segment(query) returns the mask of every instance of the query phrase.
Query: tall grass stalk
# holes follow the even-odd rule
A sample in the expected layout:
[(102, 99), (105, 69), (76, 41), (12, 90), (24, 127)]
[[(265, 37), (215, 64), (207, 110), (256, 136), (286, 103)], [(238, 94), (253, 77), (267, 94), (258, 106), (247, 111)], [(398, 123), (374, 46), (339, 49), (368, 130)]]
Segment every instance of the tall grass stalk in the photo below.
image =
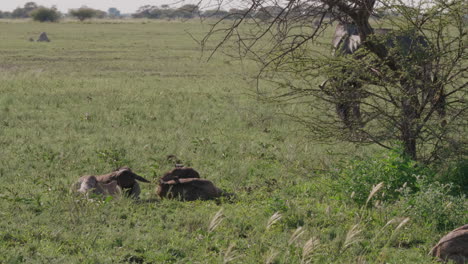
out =
[(289, 245), (293, 244), (296, 240), (304, 234), (304, 232), (303, 227), (298, 227), (293, 233), (290, 238), (288, 242), (288, 246)]
[(342, 251), (343, 252), (352, 245), (360, 241), (361, 239), (358, 237), (359, 235), (362, 231), (363, 230), (359, 229), (359, 224), (354, 224), (347, 233), (343, 244)]
[(274, 249), (270, 249), (270, 250), (267, 255), (265, 262), (265, 264), (270, 264), (274, 263), (274, 261), (279, 253), (275, 250)]
[(210, 222), (208, 229), (209, 234), (210, 233), (214, 231), (221, 223), (224, 219), (225, 217), (223, 213), (223, 208), (221, 208), (213, 217)]
[(234, 249), (235, 247), (235, 243), (231, 243), (228, 247), (224, 255), (223, 259), (223, 263), (225, 264), (230, 262), (240, 257), (240, 256), (236, 250)]
[(313, 254), (316, 249), (319, 245), (320, 244), (320, 240), (318, 238), (314, 237), (313, 237), (306, 242), (303, 247), (302, 254), (301, 264), (306, 264), (311, 263)]
[(378, 183), (377, 185), (373, 186), (373, 187), (366, 201), (365, 206), (367, 208), (369, 202), (374, 196), (384, 185), (384, 183), (382, 182)]
[(282, 216), (280, 212), (275, 212), (269, 219), (267, 223), (266, 229), (268, 230), (269, 229), (274, 225), (280, 220), (281, 220)]

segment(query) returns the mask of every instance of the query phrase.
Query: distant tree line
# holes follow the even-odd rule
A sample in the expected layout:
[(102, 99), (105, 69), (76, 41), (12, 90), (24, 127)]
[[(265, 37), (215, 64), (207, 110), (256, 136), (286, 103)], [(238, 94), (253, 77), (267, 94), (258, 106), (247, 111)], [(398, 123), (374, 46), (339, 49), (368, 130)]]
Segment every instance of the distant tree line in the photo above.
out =
[[(134, 18), (163, 19), (189, 19), (198, 17), (201, 18), (235, 19), (244, 18), (254, 18), (262, 21), (266, 21), (275, 18), (282, 12), (282, 8), (278, 6), (263, 6), (255, 10), (241, 9), (231, 9), (227, 11), (222, 9), (200, 10), (199, 5), (191, 4), (187, 4), (180, 7), (173, 8), (168, 5), (155, 6), (151, 5), (143, 5), (134, 13), (130, 15)], [(0, 11), (0, 18), (32, 18), (38, 21), (55, 21), (63, 17), (74, 17), (82, 21), (92, 18), (119, 18), (123, 16), (117, 8), (113, 7), (109, 8), (107, 12), (87, 7), (83, 7), (76, 9), (71, 9), (68, 13), (64, 14), (60, 13), (55, 7), (47, 8), (42, 6), (38, 6), (35, 2), (28, 2), (23, 7), (19, 7), (11, 12), (6, 12)], [(300, 13), (306, 13), (308, 9), (313, 8), (311, 5), (299, 5), (289, 12), (289, 15)], [(380, 15), (389, 15), (383, 9)]]
[[(49, 8), (37, 5), (35, 2), (28, 2), (22, 7), (18, 7), (11, 12), (4, 11), (0, 11), (0, 18), (11, 18), (15, 19), (26, 18), (32, 18), (35, 20), (43, 22), (48, 21), (53, 22), (63, 17), (73, 17), (83, 21), (92, 18), (119, 18), (123, 16), (117, 8), (113, 7), (109, 8), (107, 12), (87, 7), (83, 7), (75, 9), (71, 9), (68, 13), (63, 14), (54, 7)], [(220, 9), (204, 10), (200, 10), (199, 5), (187, 4), (180, 7), (172, 8), (168, 5), (155, 6), (151, 5), (143, 5), (134, 13), (130, 15), (134, 18), (163, 19), (187, 19), (199, 17), (204, 18), (223, 18), (238, 19), (245, 15), (248, 10), (238, 9), (231, 9), (228, 11)], [(276, 7), (267, 7), (260, 10), (252, 11), (252, 17), (260, 19), (267, 19), (275, 16), (281, 10)]]
[[(168, 5), (161, 5), (160, 7), (151, 5), (146, 5), (139, 8), (136, 13), (132, 14), (132, 17), (137, 18), (160, 19), (187, 19), (200, 17), (201, 18), (215, 18), (234, 19), (238, 19), (245, 16), (246, 13), (249, 13), (247, 9), (231, 9), (228, 11), (222, 9), (200, 10), (198, 5), (191, 4), (187, 4), (177, 8), (172, 8)], [(250, 12), (252, 17), (264, 19), (268, 18), (273, 17), (276, 12), (281, 12), (273, 8), (269, 9)], [(274, 11), (274, 14), (267, 14)]]
[(18, 7), (11, 12), (5, 11), (0, 11), (0, 19), (3, 18), (21, 19), (22, 18), (31, 18), (34, 20), (42, 22), (54, 22), (58, 20), (63, 17), (74, 17), (82, 21), (86, 19), (95, 18), (118, 18), (122, 16), (120, 12), (117, 8), (113, 7), (109, 8), (107, 12), (99, 10), (86, 7), (82, 7), (77, 9), (71, 9), (68, 13), (64, 14), (57, 10), (57, 9), (54, 5), (50, 8), (38, 5), (34, 2), (28, 2), (22, 7)]

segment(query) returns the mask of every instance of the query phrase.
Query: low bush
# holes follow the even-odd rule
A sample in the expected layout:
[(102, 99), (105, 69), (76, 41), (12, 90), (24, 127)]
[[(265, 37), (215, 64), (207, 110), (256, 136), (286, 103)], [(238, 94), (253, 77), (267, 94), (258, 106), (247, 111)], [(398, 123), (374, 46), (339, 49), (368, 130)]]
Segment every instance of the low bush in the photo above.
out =
[(430, 226), (437, 230), (450, 230), (465, 224), (468, 220), (468, 203), (464, 194), (458, 195), (451, 195), (456, 186), (450, 183), (444, 184), (437, 182), (432, 182), (425, 177), (418, 177), (416, 183), (420, 191), (415, 193), (407, 188), (402, 190), (402, 198), (395, 205), (399, 212), (410, 217), (414, 220)]
[(41, 22), (54, 22), (58, 21), (61, 15), (60, 16), (60, 12), (53, 8), (49, 8), (41, 7), (32, 11), (30, 15), (33, 19), (33, 20)]
[(346, 197), (350, 197), (356, 202), (361, 205), (365, 204), (371, 189), (378, 184), (383, 182), (383, 188), (379, 193), (379, 200), (384, 201), (396, 201), (401, 194), (401, 189), (405, 188), (414, 192), (418, 191), (419, 189), (416, 183), (417, 177), (419, 175), (433, 176), (432, 171), (410, 159), (408, 156), (404, 155), (402, 149), (394, 149), (375, 157), (371, 157), (354, 159), (346, 163), (338, 169), (334, 176), (338, 178), (335, 187), (335, 191), (337, 191)]
[(445, 169), (444, 169), (437, 175), (436, 179), (441, 182), (446, 183), (452, 183), (453, 186), (451, 194), (455, 194), (454, 195), (462, 193), (468, 196), (468, 159), (464, 159), (448, 164)]

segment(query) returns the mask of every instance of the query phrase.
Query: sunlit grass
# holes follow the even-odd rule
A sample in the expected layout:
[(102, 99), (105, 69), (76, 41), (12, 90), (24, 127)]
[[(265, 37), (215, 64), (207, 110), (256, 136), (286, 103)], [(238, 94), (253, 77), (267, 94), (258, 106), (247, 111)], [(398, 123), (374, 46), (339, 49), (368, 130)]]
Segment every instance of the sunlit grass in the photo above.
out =
[[(0, 176), (2, 183), (0, 194), (0, 263), (116, 263), (121, 262), (162, 263), (351, 263), (360, 258), (372, 263), (385, 247), (386, 261), (394, 263), (427, 263), (432, 260), (426, 254), (441, 233), (432, 227), (400, 221), (396, 229), (383, 228), (390, 219), (407, 216), (403, 208), (385, 204), (377, 208), (370, 205), (380, 196), (370, 193), (369, 206), (361, 207), (342, 199), (330, 189), (333, 180), (320, 173), (329, 171), (342, 160), (371, 150), (346, 144), (324, 145), (307, 138), (303, 128), (279, 115), (275, 106), (256, 101), (253, 93), (256, 65), (248, 61), (242, 63), (220, 53), (208, 61), (192, 37), (202, 38), (209, 27), (196, 21), (106, 21), (46, 23), (0, 21)], [(165, 157), (175, 155), (186, 165), (192, 166), (222, 189), (237, 194), (232, 202), (185, 202), (155, 199), (156, 179), (175, 165)], [(142, 185), (141, 201), (136, 202), (128, 199), (90, 200), (69, 193), (69, 186), (82, 175), (103, 174), (124, 164), (154, 183)], [(43, 31), (48, 33), (51, 43), (28, 42), (29, 37), (35, 38)], [(401, 243), (418, 245), (404, 248)]]

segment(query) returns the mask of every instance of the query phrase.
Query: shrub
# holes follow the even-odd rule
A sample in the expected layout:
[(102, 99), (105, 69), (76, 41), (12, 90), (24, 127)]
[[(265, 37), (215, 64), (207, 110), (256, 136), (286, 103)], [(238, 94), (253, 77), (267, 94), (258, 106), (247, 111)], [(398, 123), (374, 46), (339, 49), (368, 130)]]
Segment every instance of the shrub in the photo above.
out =
[(380, 182), (384, 183), (383, 189), (379, 192), (381, 195), (378, 200), (387, 201), (396, 201), (401, 194), (401, 188), (403, 187), (414, 192), (419, 189), (416, 183), (417, 175), (425, 175), (432, 176), (433, 174), (430, 170), (418, 164), (405, 155), (401, 149), (395, 149), (387, 152), (382, 156), (351, 160), (339, 169), (336, 175), (339, 179), (336, 187), (338, 192), (352, 198), (356, 203), (364, 205), (371, 189)]
[(438, 182), (432, 182), (426, 177), (418, 177), (416, 184), (421, 191), (414, 193), (405, 188), (402, 192), (402, 198), (396, 205), (399, 211), (404, 210), (406, 215), (419, 222), (434, 227), (438, 230), (450, 230), (464, 224), (468, 221), (468, 216), (467, 212), (468, 204), (464, 195), (453, 196), (449, 194), (453, 192), (454, 184), (442, 184)]
[(58, 21), (60, 17), (60, 12), (53, 8), (49, 8), (41, 7), (37, 9), (36, 9), (30, 13), (30, 15), (33, 19), (33, 20), (41, 22), (54, 22)]
[(91, 8), (78, 8), (80, 9), (70, 10), (69, 13), (70, 15), (77, 18), (81, 21), (85, 21), (83, 20), (88, 19), (99, 16), (98, 15), (98, 10), (95, 10)]
[(440, 182), (447, 183), (453, 183), (454, 185), (452, 189), (452, 194), (458, 194), (463, 193), (468, 196), (468, 159), (463, 159), (451, 164), (448, 164), (447, 168), (443, 170), (437, 178)]

